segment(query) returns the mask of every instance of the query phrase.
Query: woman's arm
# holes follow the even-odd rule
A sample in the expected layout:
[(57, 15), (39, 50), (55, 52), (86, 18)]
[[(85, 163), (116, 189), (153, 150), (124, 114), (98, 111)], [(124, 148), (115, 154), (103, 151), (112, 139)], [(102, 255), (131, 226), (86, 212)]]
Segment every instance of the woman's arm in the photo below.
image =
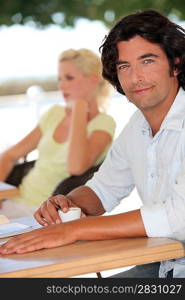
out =
[(111, 142), (112, 138), (108, 133), (101, 130), (94, 131), (89, 137), (87, 132), (88, 116), (88, 103), (83, 100), (77, 100), (74, 105), (72, 114), (72, 119), (69, 137), (69, 142), (68, 165), (68, 169), (71, 174), (75, 175), (79, 175), (83, 173), (91, 167), (97, 158), (105, 149)]
[(37, 127), (31, 131), (28, 135), (19, 142), (10, 148), (3, 152), (0, 156), (0, 181), (4, 181), (7, 177), (12, 169), (15, 163), (19, 158), (23, 157), (30, 152), (36, 148), (40, 140), (41, 136), (41, 130)]

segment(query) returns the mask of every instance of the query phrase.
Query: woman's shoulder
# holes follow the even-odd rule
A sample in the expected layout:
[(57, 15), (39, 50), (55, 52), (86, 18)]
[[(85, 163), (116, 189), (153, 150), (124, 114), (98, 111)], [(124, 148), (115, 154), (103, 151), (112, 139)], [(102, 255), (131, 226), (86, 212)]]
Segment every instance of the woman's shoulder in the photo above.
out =
[(105, 131), (111, 134), (111, 136), (114, 135), (115, 130), (116, 126), (116, 123), (112, 116), (109, 115), (109, 114), (101, 112), (96, 117), (92, 119), (89, 125), (89, 129), (90, 131), (101, 130)]
[(113, 125), (113, 123), (116, 127), (116, 123), (113, 117), (110, 115), (106, 113), (102, 112), (101, 112), (92, 120), (95, 122), (102, 122), (106, 124), (107, 123), (109, 123)]
[(56, 104), (58, 105), (55, 105), (49, 108), (46, 112), (46, 114), (50, 115), (51, 113), (51, 115), (54, 114), (61, 113), (61, 111), (64, 111), (64, 107), (60, 106), (62, 105)]
[(64, 108), (60, 105), (55, 105), (51, 107), (49, 109), (43, 113), (41, 118), (46, 117), (44, 118), (49, 118), (57, 115), (61, 115), (62, 112), (64, 112)]

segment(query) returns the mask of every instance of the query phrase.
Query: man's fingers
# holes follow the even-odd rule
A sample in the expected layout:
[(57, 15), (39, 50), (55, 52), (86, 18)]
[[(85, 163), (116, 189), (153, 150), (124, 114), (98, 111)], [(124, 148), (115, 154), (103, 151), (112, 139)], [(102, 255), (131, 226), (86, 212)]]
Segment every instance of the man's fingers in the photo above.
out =
[(65, 196), (61, 195), (55, 195), (57, 196), (52, 196), (47, 199), (49, 200), (44, 201), (42, 205), (40, 207), (34, 214), (34, 216), (37, 221), (40, 225), (45, 226), (52, 224), (59, 224), (61, 223), (61, 219), (58, 213), (58, 210), (62, 210), (63, 212), (67, 212), (69, 209), (69, 207), (75, 207), (75, 206), (72, 201)]
[(87, 217), (85, 213), (81, 211), (81, 216), (79, 217), (83, 218), (86, 218)]
[(26, 243), (24, 242), (28, 242), (33, 238), (32, 236), (32, 232), (27, 232), (29, 233), (22, 234), (20, 235), (9, 239), (7, 242), (0, 246), (0, 253), (2, 254), (6, 254), (13, 253), (15, 251), (15, 247), (19, 247), (20, 244), (21, 246), (23, 242)]
[(44, 226), (46, 226), (50, 224), (59, 224), (61, 222), (56, 207), (48, 200), (44, 202), (39, 209), (35, 212), (34, 216), (38, 223)]
[(45, 226), (49, 225), (48, 224), (48, 223), (43, 217), (41, 213), (40, 207), (34, 214), (34, 217), (40, 225)]
[(54, 204), (57, 208), (62, 210), (63, 212), (67, 212), (69, 208), (69, 207), (74, 206), (74, 205), (71, 200), (66, 197), (67, 196), (59, 195), (55, 195), (57, 196), (49, 197), (48, 199), (50, 202)]

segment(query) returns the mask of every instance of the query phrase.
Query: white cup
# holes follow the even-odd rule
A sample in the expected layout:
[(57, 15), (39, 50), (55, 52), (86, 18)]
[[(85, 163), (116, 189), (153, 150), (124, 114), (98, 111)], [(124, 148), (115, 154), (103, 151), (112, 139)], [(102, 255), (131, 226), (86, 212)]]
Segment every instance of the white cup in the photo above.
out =
[(62, 222), (66, 222), (74, 220), (79, 219), (81, 215), (81, 209), (78, 207), (70, 207), (68, 211), (66, 212), (64, 212), (61, 210), (58, 211), (60, 217), (62, 221)]

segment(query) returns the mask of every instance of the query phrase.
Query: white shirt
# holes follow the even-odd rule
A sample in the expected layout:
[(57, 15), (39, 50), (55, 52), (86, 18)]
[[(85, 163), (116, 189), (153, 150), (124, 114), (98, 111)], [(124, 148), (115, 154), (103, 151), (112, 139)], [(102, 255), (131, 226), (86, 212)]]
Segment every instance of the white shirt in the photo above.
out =
[[(136, 111), (120, 135), (113, 144), (104, 162), (97, 173), (94, 176), (86, 185), (93, 189), (94, 191), (101, 200), (106, 211), (110, 211), (119, 204), (122, 199), (128, 196), (135, 186), (142, 202), (141, 213), (145, 228), (148, 237), (168, 237), (181, 241), (185, 241), (185, 92), (181, 87), (171, 108), (163, 122), (157, 134), (153, 138), (150, 126), (140, 111)], [(163, 269), (168, 270), (167, 265), (163, 262)]]

